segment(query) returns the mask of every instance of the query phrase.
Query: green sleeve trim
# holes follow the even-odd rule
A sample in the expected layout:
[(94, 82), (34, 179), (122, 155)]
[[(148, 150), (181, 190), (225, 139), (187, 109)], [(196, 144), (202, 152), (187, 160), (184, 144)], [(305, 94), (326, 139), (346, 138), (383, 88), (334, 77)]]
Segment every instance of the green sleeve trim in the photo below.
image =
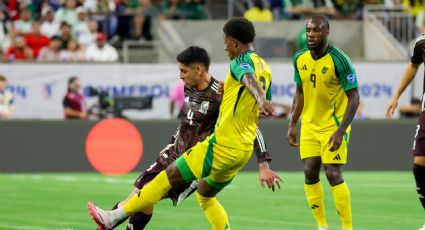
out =
[(255, 74), (255, 71), (253, 62), (251, 59), (249, 51), (248, 53), (241, 54), (241, 55), (233, 59), (231, 63), (230, 70), (232, 77), (236, 80), (240, 82), (243, 76), (244, 75), (250, 73)]
[(329, 51), (329, 53), (331, 56), (334, 62), (335, 66), (335, 72), (340, 83), (345, 91), (347, 91), (358, 87), (358, 85), (356, 73), (351, 61), (347, 55), (344, 52), (337, 48), (333, 47), (331, 47)]
[(268, 100), (272, 100), (272, 84), (270, 81), (270, 85), (266, 93), (266, 99)]
[(309, 49), (305, 48), (301, 50), (296, 53), (293, 58), (294, 74), (294, 81), (298, 84), (302, 84), (302, 82), (297, 66), (297, 59)]

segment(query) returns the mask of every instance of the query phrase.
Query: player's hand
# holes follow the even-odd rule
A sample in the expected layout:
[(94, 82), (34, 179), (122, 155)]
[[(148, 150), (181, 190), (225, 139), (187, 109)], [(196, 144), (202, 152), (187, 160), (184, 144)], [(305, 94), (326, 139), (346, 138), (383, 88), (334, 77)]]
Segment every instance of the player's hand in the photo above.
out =
[(296, 142), (297, 129), (296, 126), (290, 126), (288, 127), (287, 136), (287, 140), (290, 146), (291, 145), (293, 147), (298, 147), (299, 145), (300, 144)]
[(219, 80), (218, 94), (221, 95), (224, 93), (224, 82), (220, 81)]
[(391, 120), (393, 117), (393, 115), (395, 111), (398, 106), (398, 99), (393, 97), (388, 104), (386, 108), (386, 110), (385, 114), (387, 118), (387, 119)]
[(333, 134), (330, 138), (328, 142), (328, 146), (330, 146), (329, 150), (332, 152), (333, 152), (339, 149), (339, 148), (342, 143), (344, 133), (342, 133), (338, 130), (333, 133)]
[(279, 176), (272, 170), (268, 167), (268, 163), (266, 162), (262, 162), (259, 166), (259, 180), (263, 189), (267, 183), (267, 187), (273, 191), (275, 191), (275, 186), (280, 189), (280, 183), (283, 182), (283, 181), (280, 176)]
[(276, 115), (275, 108), (272, 102), (268, 100), (264, 100), (262, 104), (260, 106), (260, 114), (265, 115), (263, 116), (267, 116), (271, 115), (274, 116)]

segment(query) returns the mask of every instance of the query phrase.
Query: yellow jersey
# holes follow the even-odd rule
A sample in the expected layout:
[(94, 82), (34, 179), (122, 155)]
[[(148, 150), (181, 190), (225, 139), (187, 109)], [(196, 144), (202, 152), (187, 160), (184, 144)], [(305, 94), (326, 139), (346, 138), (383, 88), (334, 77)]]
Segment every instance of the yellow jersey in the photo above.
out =
[[(330, 46), (326, 55), (315, 61), (308, 49), (304, 49), (295, 54), (293, 59), (294, 69), (294, 79), (297, 84), (302, 85), (304, 100), (304, 105), (301, 117), (301, 125), (317, 132), (325, 132), (337, 129), (344, 116), (348, 101), (345, 91), (358, 87), (357, 77), (351, 61), (344, 52), (337, 48)], [(346, 132), (350, 132), (350, 127), (348, 127)]]
[(254, 98), (241, 82), (244, 75), (250, 73), (255, 74), (257, 81), (266, 93), (266, 98), (271, 101), (271, 87), (272, 75), (271, 70), (267, 63), (253, 51), (249, 51), (231, 60), (230, 69), (227, 75), (224, 86), (224, 93), (222, 102), (219, 111), (219, 116), (217, 120), (215, 129), (216, 143), (220, 145), (242, 150), (253, 150), (253, 143), (255, 138), (259, 115), (259, 106)]

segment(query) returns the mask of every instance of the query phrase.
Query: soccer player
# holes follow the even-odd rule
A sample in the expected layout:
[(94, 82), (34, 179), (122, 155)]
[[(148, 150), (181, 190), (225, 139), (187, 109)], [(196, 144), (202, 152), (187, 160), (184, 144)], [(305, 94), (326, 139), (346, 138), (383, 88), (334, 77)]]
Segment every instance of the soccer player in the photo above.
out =
[[(328, 44), (327, 38), (329, 34), (329, 24), (326, 18), (322, 16), (313, 16), (306, 22), (307, 47), (295, 54), (293, 59), (294, 67), (294, 79), (297, 86), (290, 117), (287, 139), (290, 145), (300, 147), (300, 156), (304, 164), (305, 184), (304, 188), (309, 206), (318, 225), (319, 229), (328, 229), (323, 199), (324, 193), (319, 177), (321, 167), (323, 163), (328, 182), (330, 183), (333, 194), (335, 205), (340, 216), (343, 230), (352, 230), (352, 222), (350, 192), (342, 176), (342, 169), (347, 160), (347, 146), (350, 135), (350, 125), (359, 104), (358, 86), (355, 71), (349, 58), (339, 49)], [(300, 116), (302, 116), (300, 142), (296, 142), (297, 129), (296, 124)]]
[[(271, 70), (265, 61), (253, 51), (253, 43), (255, 32), (253, 24), (245, 19), (237, 18), (227, 22), (223, 28), (225, 48), (231, 61), (230, 70), (225, 81), (223, 98), (215, 128), (214, 133), (187, 151), (157, 176), (137, 194), (133, 196), (119, 208), (113, 211), (105, 211), (95, 206), (90, 201), (88, 206), (91, 214), (100, 229), (109, 229), (122, 219), (136, 212), (142, 211), (153, 206), (172, 189), (182, 187), (194, 180), (199, 179), (196, 195), (198, 201), (213, 229), (230, 229), (227, 213), (215, 197), (218, 192), (231, 182), (235, 175), (248, 161), (251, 155), (256, 134), (258, 119), (260, 110), (265, 115), (274, 114), (274, 108), (271, 102)], [(276, 176), (272, 182), (279, 180)]]
[[(424, 209), (425, 209), (425, 138), (425, 116), (424, 109), (425, 87), (422, 101), (421, 110), (415, 136), (415, 139), (413, 145), (413, 151), (414, 159), (413, 172), (416, 183), (416, 187), (419, 199)], [(425, 63), (425, 34), (418, 37), (415, 43), (413, 54), (411, 58), (410, 62), (407, 66), (400, 83), (397, 91), (392, 98), (388, 104), (386, 108), (386, 116), (388, 119), (392, 119), (394, 112), (398, 105), (399, 98), (407, 87), (412, 81), (416, 75), (420, 64)], [(425, 224), (418, 230), (425, 230)]]
[[(180, 125), (169, 145), (161, 151), (160, 155), (150, 168), (143, 172), (134, 183), (135, 189), (129, 197), (130, 198), (141, 189), (185, 151), (212, 133), (218, 116), (220, 104), (222, 100), (222, 95), (219, 88), (219, 82), (209, 75), (208, 70), (210, 62), (209, 56), (203, 48), (197, 47), (189, 47), (177, 56), (177, 60), (179, 64), (180, 75), (185, 84), (185, 91), (186, 99), (182, 111), (182, 117)], [(268, 187), (274, 189), (274, 178), (281, 179), (274, 172), (269, 169), (268, 164), (270, 157), (265, 147), (264, 141), (261, 132), (257, 129), (256, 134), (257, 138), (254, 142), (254, 148), (259, 165), (260, 179), (262, 186), (266, 183)], [(140, 212), (137, 212), (131, 216), (127, 229), (143, 229), (150, 220), (152, 216), (152, 212), (153, 206)], [(171, 198), (175, 205), (196, 189), (197, 183), (187, 184), (181, 188), (171, 189), (165, 196)], [(113, 209), (118, 208), (118, 203)]]

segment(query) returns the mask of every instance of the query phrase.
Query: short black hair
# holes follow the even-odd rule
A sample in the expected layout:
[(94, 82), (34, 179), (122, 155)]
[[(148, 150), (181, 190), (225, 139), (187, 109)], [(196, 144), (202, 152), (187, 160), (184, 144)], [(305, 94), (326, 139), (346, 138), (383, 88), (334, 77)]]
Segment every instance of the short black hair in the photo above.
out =
[(255, 37), (255, 30), (253, 25), (252, 22), (248, 21), (247, 19), (238, 17), (239, 18), (234, 18), (230, 20), (224, 25), (223, 30), (225, 36), (230, 36), (245, 44), (253, 42)]
[(328, 20), (329, 19), (325, 16), (321, 15), (313, 15), (313, 17), (312, 15), (306, 23), (306, 26), (308, 22), (313, 19), (317, 19), (321, 21), (321, 24), (323, 24), (327, 30), (328, 28), (329, 30), (330, 26)]
[(179, 53), (176, 58), (177, 61), (185, 65), (189, 65), (193, 63), (198, 62), (204, 65), (204, 66), (208, 71), (210, 64), (210, 58), (206, 50), (203, 48), (196, 46), (191, 46)]

